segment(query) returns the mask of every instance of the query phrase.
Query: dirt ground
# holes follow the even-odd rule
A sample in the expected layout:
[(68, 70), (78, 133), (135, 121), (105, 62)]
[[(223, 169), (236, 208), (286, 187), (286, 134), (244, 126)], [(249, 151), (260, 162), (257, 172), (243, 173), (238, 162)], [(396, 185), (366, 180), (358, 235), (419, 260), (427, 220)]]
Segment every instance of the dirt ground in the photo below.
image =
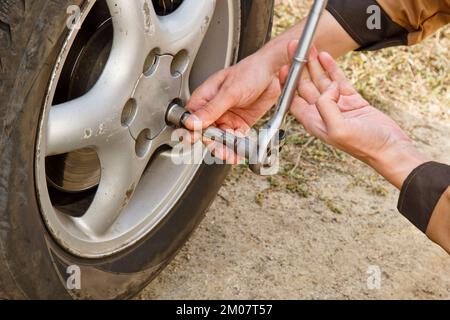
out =
[[(450, 299), (450, 257), (411, 225), (396, 210), (398, 192), (366, 166), (308, 136), (299, 125), (292, 121), (292, 131), (286, 148), (283, 152), (283, 168), (279, 176), (270, 179), (253, 175), (243, 166), (234, 168), (199, 228), (174, 260), (140, 295), (140, 299), (396, 299)], [(450, 59), (450, 31), (448, 27), (421, 45), (410, 48), (387, 49), (377, 53), (351, 53), (339, 61), (359, 89), (373, 104), (389, 114), (400, 123), (416, 142), (419, 148), (436, 160), (450, 163)], [(305, 4), (286, 0), (277, 0), (274, 34), (278, 34), (305, 14)], [(380, 288), (369, 289), (367, 282), (375, 265), (381, 272)]]

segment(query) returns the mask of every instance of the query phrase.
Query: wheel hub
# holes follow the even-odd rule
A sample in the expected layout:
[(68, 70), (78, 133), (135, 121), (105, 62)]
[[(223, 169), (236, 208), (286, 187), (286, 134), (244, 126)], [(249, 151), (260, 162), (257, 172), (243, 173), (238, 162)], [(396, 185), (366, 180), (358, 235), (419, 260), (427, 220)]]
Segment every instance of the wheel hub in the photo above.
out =
[(171, 69), (171, 65), (174, 59), (171, 55), (155, 55), (154, 64), (139, 78), (131, 103), (135, 105), (134, 111), (123, 117), (130, 130), (132, 137), (136, 140), (142, 132), (147, 131), (147, 138), (152, 139), (158, 135), (166, 126), (165, 119), (165, 115), (167, 108), (172, 101), (179, 98), (181, 89), (181, 75), (177, 72), (172, 74)]

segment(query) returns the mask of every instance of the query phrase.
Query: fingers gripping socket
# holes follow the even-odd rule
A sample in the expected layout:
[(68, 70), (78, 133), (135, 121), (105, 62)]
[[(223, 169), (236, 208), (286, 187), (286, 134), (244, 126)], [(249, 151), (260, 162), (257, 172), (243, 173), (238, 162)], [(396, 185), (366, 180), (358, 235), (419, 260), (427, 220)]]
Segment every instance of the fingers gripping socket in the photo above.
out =
[[(218, 143), (221, 143), (225, 146), (233, 151), (238, 155), (247, 159), (254, 157), (257, 147), (257, 143), (247, 137), (238, 137), (231, 133), (227, 132), (215, 127), (208, 127), (202, 131), (202, 136), (206, 139), (210, 141), (212, 140)], [(176, 103), (172, 103), (169, 107), (166, 114), (166, 120), (167, 124), (172, 125), (178, 128), (185, 128), (185, 123), (190, 114), (185, 108)]]
[(184, 127), (184, 124), (187, 118), (189, 117), (190, 113), (184, 108), (178, 104), (176, 103), (172, 103), (169, 107), (166, 114), (166, 123), (170, 125), (173, 125), (178, 128)]

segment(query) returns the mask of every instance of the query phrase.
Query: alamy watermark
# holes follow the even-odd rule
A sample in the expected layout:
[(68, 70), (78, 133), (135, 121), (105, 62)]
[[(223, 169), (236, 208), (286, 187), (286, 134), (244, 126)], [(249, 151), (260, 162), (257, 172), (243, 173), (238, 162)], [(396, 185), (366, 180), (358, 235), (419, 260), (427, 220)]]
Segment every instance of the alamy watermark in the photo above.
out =
[(68, 29), (72, 30), (75, 29), (79, 30), (81, 27), (81, 8), (77, 5), (72, 5), (68, 6), (66, 11), (68, 15), (68, 17), (66, 21), (66, 25)]
[(67, 267), (66, 272), (68, 276), (66, 280), (66, 288), (69, 290), (80, 290), (81, 288), (81, 270), (79, 266), (77, 265), (71, 265)]
[(266, 129), (257, 130), (251, 129), (245, 136), (237, 132), (230, 130), (223, 131), (222, 141), (218, 141), (214, 139), (204, 138), (205, 135), (200, 123), (196, 123), (196, 130), (190, 131), (182, 128), (174, 130), (171, 136), (172, 148), (171, 153), (174, 164), (180, 165), (205, 163), (210, 165), (215, 164), (238, 164), (261, 165), (262, 169), (268, 170), (264, 174), (274, 174), (279, 171), (280, 145), (279, 135), (275, 134), (265, 150), (260, 149), (267, 137), (271, 135), (271, 131)]
[(367, 20), (366, 25), (369, 30), (380, 30), (381, 28), (381, 8), (377, 5), (372, 5), (367, 8), (366, 13), (370, 15)]
[(366, 281), (367, 289), (372, 290), (377, 290), (381, 289), (382, 279), (382, 274), (381, 269), (379, 266), (375, 265), (370, 265), (367, 270), (366, 272), (368, 276)]
[[(68, 29), (73, 30), (78, 30), (81, 28), (82, 20), (82, 12), (80, 6), (76, 5), (69, 5), (66, 10), (66, 12), (68, 16), (66, 21), (66, 25)], [(97, 1), (95, 0), (87, 0), (88, 3)]]

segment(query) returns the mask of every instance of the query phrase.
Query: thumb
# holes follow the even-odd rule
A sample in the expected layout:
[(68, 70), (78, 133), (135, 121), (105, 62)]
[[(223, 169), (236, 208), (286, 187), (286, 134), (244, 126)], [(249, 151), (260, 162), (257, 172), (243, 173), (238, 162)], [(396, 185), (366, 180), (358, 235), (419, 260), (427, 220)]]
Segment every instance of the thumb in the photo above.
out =
[(285, 65), (280, 69), (279, 76), (279, 81), (281, 86), (284, 86), (287, 79), (288, 74), (290, 69), (290, 65)]
[(280, 69), (279, 75), (280, 85), (284, 85), (287, 79), (287, 75), (288, 75), (290, 69), (291, 63), (295, 55), (299, 42), (298, 40), (293, 40), (288, 43), (287, 50), (287, 52), (289, 64), (285, 65)]
[(341, 112), (337, 104), (340, 95), (339, 88), (337, 82), (333, 82), (317, 101), (316, 106), (324, 122), (328, 127), (334, 125), (339, 122), (343, 119)]
[[(280, 85), (284, 85), (287, 79), (287, 76), (289, 72), (291, 65), (296, 53), (299, 44), (299, 40), (291, 40), (288, 44), (287, 48), (287, 52), (288, 58), (289, 63), (281, 68), (279, 73)], [(305, 77), (305, 74), (303, 73), (301, 78)], [(312, 50), (315, 50), (314, 52), (316, 52), (316, 50), (314, 46)]]
[(236, 105), (239, 101), (239, 97), (234, 93), (230, 90), (221, 89), (215, 97), (205, 105), (197, 110), (187, 119), (185, 124), (188, 129), (194, 129), (194, 125), (198, 125), (199, 121), (201, 123), (201, 127), (205, 128), (213, 124), (217, 120), (229, 109)]
[(293, 59), (297, 50), (299, 44), (299, 40), (293, 40), (288, 43), (288, 57), (290, 63)]

